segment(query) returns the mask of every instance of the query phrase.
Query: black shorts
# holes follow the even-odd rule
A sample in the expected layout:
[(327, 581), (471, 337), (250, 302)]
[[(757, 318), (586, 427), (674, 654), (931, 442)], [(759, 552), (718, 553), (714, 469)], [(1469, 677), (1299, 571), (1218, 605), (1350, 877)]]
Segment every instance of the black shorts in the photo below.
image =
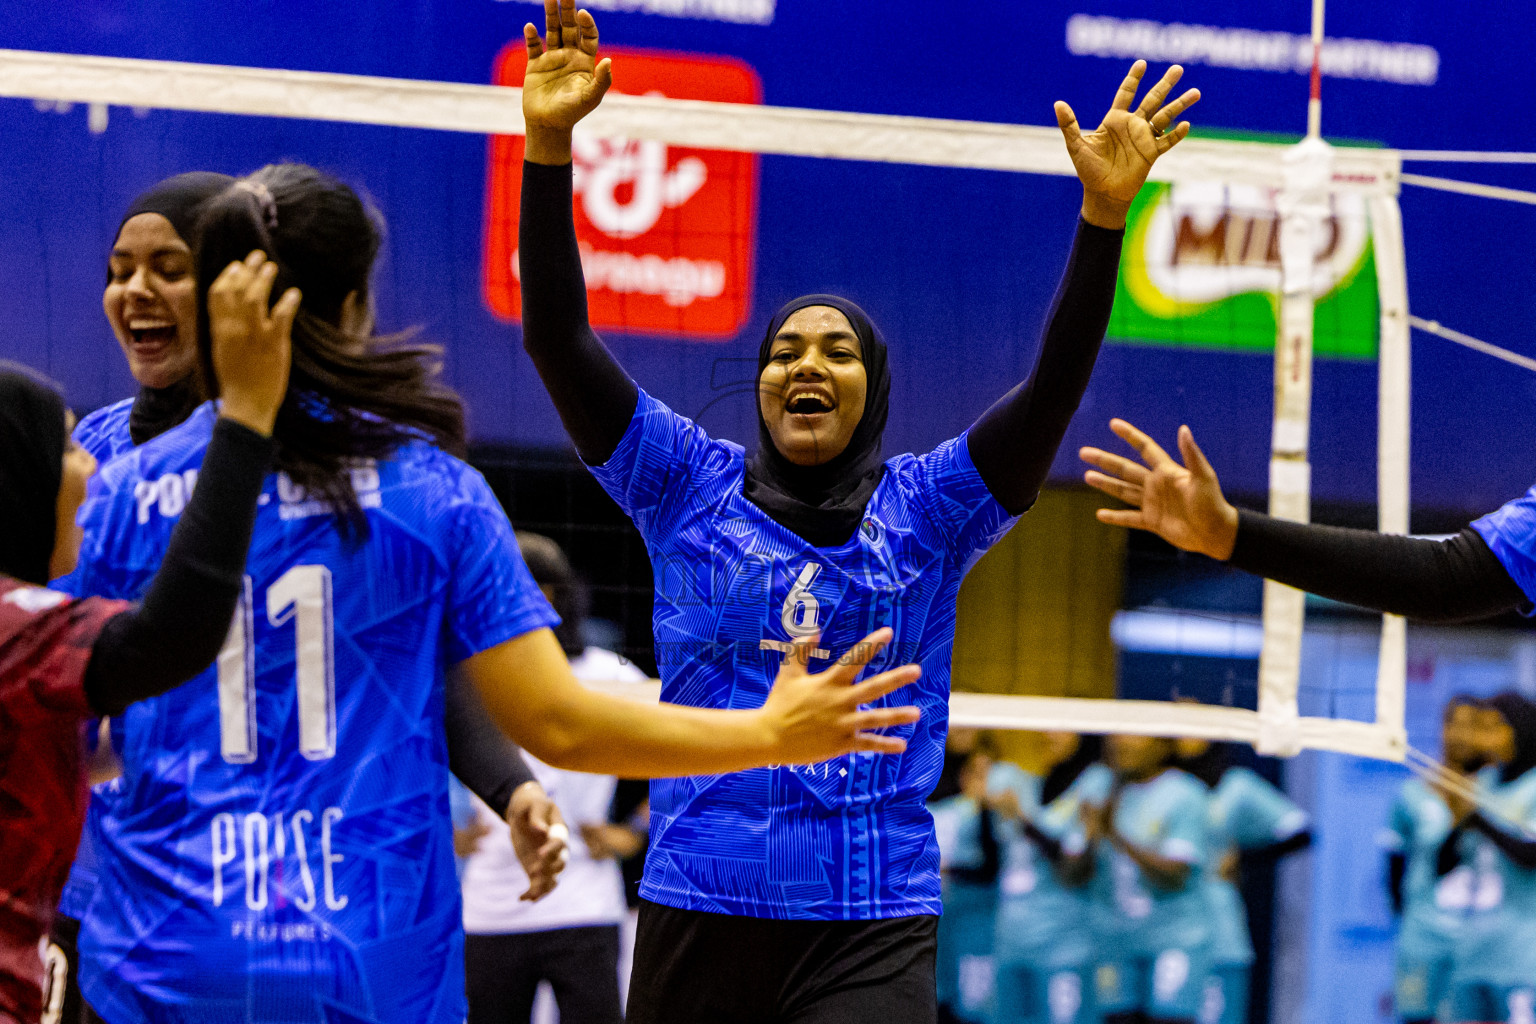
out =
[(935, 964), (937, 916), (928, 915), (865, 921), (772, 920), (676, 909), (642, 900), (627, 1011), (627, 1024), (932, 1024), (936, 1019)]
[(510, 934), (466, 934), (465, 945), (468, 1006), (468, 1024), (528, 1024), (539, 982), (548, 981), (552, 987), (562, 1024), (621, 1024), (623, 1017), (618, 986), (619, 929), (618, 925), (569, 928)]

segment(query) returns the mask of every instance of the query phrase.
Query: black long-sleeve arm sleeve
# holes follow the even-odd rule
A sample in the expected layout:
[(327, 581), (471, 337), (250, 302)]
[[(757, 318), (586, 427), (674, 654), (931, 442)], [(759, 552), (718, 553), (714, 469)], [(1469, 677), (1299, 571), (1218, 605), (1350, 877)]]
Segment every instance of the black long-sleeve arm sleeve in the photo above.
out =
[(1275, 862), (1289, 855), (1309, 848), (1313, 841), (1313, 834), (1310, 828), (1304, 828), (1281, 840), (1260, 846), (1243, 849), (1240, 853), (1241, 863), (1246, 866), (1261, 867)]
[(536, 781), (519, 748), (492, 720), (472, 683), (459, 672), (450, 672), (448, 677), (445, 725), (450, 770), (466, 787), (483, 801), (501, 818), (505, 818), (513, 792), (524, 783)]
[(1536, 869), (1536, 840), (1526, 835), (1517, 835), (1489, 819), (1480, 811), (1475, 811), (1466, 819), (1465, 826), (1483, 834), (1507, 857), (1517, 866), (1525, 870)]
[(1390, 852), (1387, 856), (1387, 883), (1389, 899), (1394, 915), (1401, 916), (1404, 908), (1404, 888), (1407, 871), (1407, 856), (1400, 852)]
[(1242, 509), (1231, 564), (1247, 571), (1327, 598), (1425, 621), (1451, 622), (1488, 617), (1528, 606), (1530, 602), (1482, 539), (1470, 526), (1445, 541), (1376, 533), (1372, 531), (1295, 523)]
[(524, 344), (579, 455), (590, 465), (601, 465), (612, 455), (632, 418), (638, 401), (638, 388), (592, 330), (588, 320), (586, 290), (572, 214), (572, 165), (552, 166), (524, 162), (519, 227), (519, 256)]
[(1103, 229), (1080, 220), (1069, 261), (1054, 302), (1034, 368), (1028, 378), (993, 405), (972, 425), (968, 437), (969, 453), (990, 493), (1011, 515), (1026, 512), (1035, 501), (1088, 384), (1111, 314), (1124, 231)]
[(1461, 863), (1460, 840), (1467, 827), (1467, 823), (1463, 822), (1450, 830), (1437, 851), (1436, 862), (1436, 870), (1437, 876), (1442, 877), (1450, 873)]
[(118, 715), (131, 703), (161, 694), (201, 673), (216, 657), (228, 633), (243, 584), (243, 574), (260, 491), (274, 455), (275, 442), (222, 417), (217, 422), (192, 495), (175, 528), (163, 560), (141, 604), (110, 619), (94, 643), (84, 679), (85, 693), (99, 715)]

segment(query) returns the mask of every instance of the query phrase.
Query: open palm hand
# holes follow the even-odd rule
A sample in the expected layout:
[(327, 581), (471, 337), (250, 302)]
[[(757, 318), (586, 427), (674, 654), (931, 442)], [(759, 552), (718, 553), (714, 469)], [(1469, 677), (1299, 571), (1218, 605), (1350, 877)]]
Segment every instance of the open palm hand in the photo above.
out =
[(1182, 76), (1182, 68), (1174, 64), (1132, 111), (1131, 107), (1146, 69), (1146, 62), (1137, 60), (1123, 80), (1108, 112), (1094, 131), (1084, 135), (1070, 106), (1058, 100), (1054, 109), (1071, 158), (1085, 191), (1127, 206), (1134, 198), (1157, 160), (1190, 133), (1190, 123), (1177, 121), (1178, 116), (1200, 99), (1199, 91), (1191, 88), (1166, 105), (1164, 101)]
[(1235, 544), (1238, 518), (1236, 509), (1224, 499), (1216, 473), (1197, 445), (1187, 425), (1179, 429), (1179, 446), (1186, 465), (1180, 465), (1150, 437), (1126, 421), (1114, 419), (1110, 429), (1137, 450), (1142, 463), (1089, 446), (1080, 450), (1080, 458), (1096, 468), (1085, 473), (1086, 484), (1133, 507), (1126, 509), (1100, 509), (1096, 517), (1104, 523), (1153, 532), (1175, 546), (1223, 560), (1230, 557)]
[(530, 133), (541, 129), (568, 132), (600, 103), (612, 83), (611, 61), (597, 59), (598, 33), (595, 21), (589, 12), (576, 9), (575, 0), (545, 0), (546, 33), (542, 41), (534, 24), (525, 25), (524, 33), (528, 56), (522, 99), (525, 122)]

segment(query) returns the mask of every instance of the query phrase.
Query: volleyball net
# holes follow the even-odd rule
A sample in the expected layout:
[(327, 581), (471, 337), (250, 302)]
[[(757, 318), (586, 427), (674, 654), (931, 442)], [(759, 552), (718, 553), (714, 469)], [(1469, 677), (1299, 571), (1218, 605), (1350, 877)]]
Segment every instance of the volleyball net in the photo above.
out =
[[(1375, 503), (1380, 531), (1409, 532), (1410, 324), (1504, 358), (1514, 354), (1410, 314), (1399, 190), (1406, 184), (1528, 204), (1536, 194), (1403, 173), (1404, 159), (1524, 159), (1528, 154), (1408, 154), (1388, 149), (1196, 136), (1159, 161), (1133, 215), (1111, 335), (1137, 339), (1147, 352), (1203, 346), (1274, 353), (1267, 496), (1272, 514), (1299, 521), (1309, 517), (1314, 354), (1376, 363)], [(1000, 172), (1055, 200), (1074, 171), (1055, 128), (764, 106), (741, 69), (719, 62), (690, 69), (678, 89), (662, 59), (636, 52), (617, 88), (579, 128), (576, 150), (582, 228), (612, 244), (583, 243), (596, 327), (623, 335), (697, 334), (704, 346), (746, 331), (752, 300), (790, 276), (748, 237), (757, 178), (778, 173), (784, 159), (824, 161), (828, 185), (857, 209), (829, 230), (860, 220), (910, 225), (912, 253), (934, 244), (931, 226), (1013, 216), (973, 207)], [(31, 100), (40, 112), (84, 104), (91, 133), (109, 133), (114, 120), (163, 111), (223, 118), (221, 133), (240, 135), (239, 117), (307, 123), (305, 135), (276, 135), (280, 155), (343, 167), (357, 126), (368, 126), (367, 148), (409, 154), (449, 132), (488, 137), (490, 157), (484, 221), (472, 171), (457, 179), (469, 198), (440, 195), (401, 172), (360, 175), (397, 225), (401, 210), (438, 206), (444, 213), (428, 227), (408, 217), (392, 239), (389, 273), (403, 294), (415, 240), (438, 229), (467, 254), (483, 251), (483, 271), (472, 282), (458, 259), (444, 274), (444, 286), (474, 293), (502, 320), (517, 317), (516, 172), (523, 123), (516, 85), (481, 85), (2, 50), (0, 96)], [(1401, 618), (1383, 616), (1376, 634), (1370, 693), (1340, 698), (1333, 682), (1304, 672), (1304, 596), (1269, 582), (1256, 621), (1190, 615), (1171, 629), (1244, 636), (1230, 650), (1260, 653), (1253, 692), (1229, 705), (956, 691), (950, 704), (953, 724), (993, 729), (1133, 733), (1238, 741), (1274, 755), (1315, 748), (1396, 761), (1406, 757), (1407, 630)], [(650, 618), (643, 551), (612, 522), (563, 539), (602, 546), (604, 560), (633, 562), (623, 618), (631, 635)], [(708, 404), (734, 402), (723, 423), (750, 439), (751, 359), (716, 359)], [(443, 337), (463, 379), (512, 372), (513, 355), (458, 352), (454, 337)], [(201, 167), (200, 156), (174, 140), (183, 119), (158, 136), (166, 172)], [(524, 407), (474, 424), (516, 435), (530, 419), (554, 416), (535, 398)], [(497, 67), (498, 81), (521, 81), (515, 43)], [(408, 297), (396, 297), (394, 316), (433, 324)], [(958, 272), (922, 289), (959, 291), (976, 284)], [(1127, 613), (1115, 619), (1116, 638), (1150, 624)], [(892, 178), (879, 167), (931, 168), (925, 177)], [(654, 357), (685, 372), (677, 342)], [(555, 426), (532, 431), (533, 443), (557, 443)], [(835, 261), (809, 269), (835, 279), (846, 272)], [(706, 200), (690, 222), (678, 212), (697, 197)], [(596, 485), (559, 477), (567, 495)], [(799, 199), (818, 211), (834, 200), (819, 194)], [(1267, 395), (1247, 392), (1234, 401), (1262, 407)], [(1020, 377), (1033, 341), (1018, 342)], [(656, 243), (650, 250), (621, 244), (647, 236)], [(308, 151), (327, 131), (335, 134), (316, 156)], [(1095, 103), (1073, 99), (1085, 123)], [(641, 349), (620, 340), (629, 364)], [(613, 692), (656, 695), (622, 683)], [(689, 90), (731, 100), (689, 98)], [(900, 251), (868, 256), (899, 261)], [(542, 516), (559, 518), (558, 500)]]

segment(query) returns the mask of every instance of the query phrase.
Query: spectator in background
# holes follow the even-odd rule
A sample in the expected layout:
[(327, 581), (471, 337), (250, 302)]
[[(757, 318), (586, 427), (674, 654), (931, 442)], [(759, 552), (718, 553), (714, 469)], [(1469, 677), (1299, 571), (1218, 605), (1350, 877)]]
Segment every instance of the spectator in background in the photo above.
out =
[[(513, 851), (508, 825), (476, 797), (476, 821), (458, 836), (471, 841), (462, 876), (470, 1024), (526, 1024), (534, 1019), (535, 1000), (541, 981), (550, 984), (562, 1024), (619, 1024), (623, 1016), (619, 984), (620, 932), (627, 913), (623, 881), (615, 858), (643, 848), (644, 838), (607, 820), (618, 781), (612, 777), (554, 769), (524, 752), (530, 767), (574, 831), (569, 844), (570, 859), (556, 890), (536, 903), (521, 899), (529, 883)], [(578, 680), (643, 681), (646, 675), (611, 651), (586, 646), (582, 638), (588, 594), (557, 544), (545, 536), (519, 531), (516, 538), (530, 573), (563, 621), (554, 630)]]
[(1081, 804), (1079, 821), (1065, 841), (1064, 878), (1088, 886), (1093, 929), (1099, 941), (1095, 998), (1107, 1024), (1196, 1021), (1210, 965), (1211, 934), (1203, 880), (1211, 859), (1206, 818), (1207, 791), (1195, 778), (1174, 767), (1175, 741), (1162, 737), (1114, 735), (1106, 743), (1107, 762), (1087, 769), (1072, 787)]
[(1470, 908), (1456, 947), (1451, 982), (1451, 1021), (1526, 1024), (1536, 1016), (1536, 839), (1531, 839), (1536, 817), (1536, 705), (1514, 693), (1491, 697), (1477, 714), (1477, 746), (1489, 765), (1479, 775), (1477, 804), (1450, 788), (1444, 794), (1454, 822), (1437, 855), (1437, 871), (1442, 879), (1458, 874), (1467, 888), (1465, 903)]
[(957, 793), (930, 802), (940, 854), (943, 900), (943, 913), (938, 924), (936, 968), (940, 1024), (982, 1021), (991, 993), (991, 951), (996, 899), (996, 882), (1001, 861), (997, 819), (989, 804), (989, 790), (996, 763), (995, 748), (989, 735), (970, 729), (952, 729), (946, 741), (946, 762), (954, 765)]
[(1102, 745), (1098, 736), (1083, 737), (1069, 732), (1044, 733), (1045, 775), (1033, 774), (1010, 764), (1000, 764), (992, 805), (999, 818), (1004, 848), (994, 935), (995, 989), (992, 1024), (1088, 1024), (1095, 1021), (1091, 969), (1095, 950), (1085, 890), (1066, 885), (1058, 873), (1063, 858), (1062, 839), (1077, 824), (1080, 802), (1070, 787), (1100, 755)]
[(1200, 1024), (1244, 1024), (1248, 1019), (1250, 981), (1255, 954), (1240, 886), (1244, 866), (1272, 865), (1276, 859), (1309, 846), (1312, 838), (1307, 814), (1281, 791), (1251, 769), (1232, 765), (1231, 746), (1187, 737), (1176, 741), (1177, 765), (1206, 785), (1209, 790), (1207, 824), (1213, 861), (1203, 878), (1212, 932), (1212, 969), (1205, 982), (1199, 1017)]
[[(1404, 785), (1393, 807), (1383, 842), (1388, 851), (1388, 884), (1393, 909), (1400, 918), (1397, 940), (1394, 997), (1396, 1014), (1406, 1024), (1420, 1024), (1449, 1019), (1447, 1001), (1455, 951), (1471, 894), (1470, 867), (1461, 866), (1441, 877), (1436, 869), (1439, 852), (1454, 824), (1445, 789), (1412, 777)], [(1469, 777), (1486, 763), (1477, 745), (1477, 725), (1482, 702), (1475, 697), (1456, 696), (1448, 702), (1443, 717), (1442, 756), (1446, 768)]]

